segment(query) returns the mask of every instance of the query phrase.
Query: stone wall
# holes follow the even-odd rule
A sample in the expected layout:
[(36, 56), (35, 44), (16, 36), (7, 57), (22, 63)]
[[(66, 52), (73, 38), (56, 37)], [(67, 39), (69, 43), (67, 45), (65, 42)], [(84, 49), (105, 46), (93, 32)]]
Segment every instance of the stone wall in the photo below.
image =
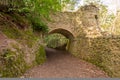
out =
[[(51, 20), (51, 21), (46, 22), (48, 27), (49, 27), (49, 33), (50, 33), (54, 31), (56, 34), (57, 32), (57, 31), (54, 30), (58, 30), (58, 31), (59, 34), (59, 30), (57, 29), (62, 29), (61, 34), (63, 33), (63, 35), (65, 35), (63, 31), (64, 30), (68, 31), (70, 33), (75, 37), (73, 38), (78, 38), (79, 36), (83, 36), (83, 35), (87, 37), (95, 37), (102, 36), (99, 26), (99, 18), (98, 13), (99, 11), (97, 7), (93, 5), (88, 5), (81, 7), (78, 11), (74, 12), (59, 12), (52, 14), (50, 14)], [(84, 35), (85, 34), (87, 35)]]
[[(50, 30), (50, 32), (63, 34), (65, 36), (69, 38), (70, 40), (69, 52), (75, 56), (76, 56), (87, 61), (91, 62), (100, 67), (104, 70), (112, 77), (120, 77), (120, 38), (119, 36), (109, 37), (106, 36), (104, 37), (100, 29), (99, 24), (99, 18), (98, 14), (99, 10), (96, 6), (92, 5), (87, 5), (82, 7), (76, 12), (62, 12), (54, 14), (51, 15), (52, 21), (47, 23)], [(66, 36), (65, 32), (66, 33), (71, 33)], [(71, 36), (72, 33), (73, 37), (72, 38), (68, 37)]]
[(109, 76), (114, 77), (120, 77), (120, 36), (115, 36), (117, 37), (113, 36), (115, 37), (106, 37), (90, 38), (82, 38), (76, 41), (76, 45), (77, 44), (74, 49), (77, 51), (75, 52), (74, 50), (73, 55), (74, 55), (78, 57), (94, 64), (98, 66), (102, 69), (107, 72)]

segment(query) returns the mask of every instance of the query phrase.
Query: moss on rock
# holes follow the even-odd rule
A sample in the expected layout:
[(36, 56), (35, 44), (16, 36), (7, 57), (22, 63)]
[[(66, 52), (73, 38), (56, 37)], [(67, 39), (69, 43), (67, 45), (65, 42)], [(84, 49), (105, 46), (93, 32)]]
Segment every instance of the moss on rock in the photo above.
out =
[[(31, 26), (25, 17), (22, 16), (16, 13), (10, 14), (5, 13), (1, 12), (0, 13), (0, 32), (7, 38), (0, 39), (3, 43), (1, 43), (0, 47), (0, 77), (18, 77), (22, 75), (28, 69), (36, 65), (43, 63), (46, 59), (44, 47), (39, 44), (40, 40), (40, 36), (39, 36), (35, 34), (34, 33), (31, 27)], [(32, 64), (29, 64), (30, 63)]]
[(27, 66), (23, 58), (24, 57), (23, 53), (19, 50), (16, 52), (9, 50), (11, 49), (7, 49), (4, 51), (5, 52), (0, 55), (0, 60), (2, 64), (1, 63), (0, 71), (1, 77), (17, 77), (21, 75), (26, 71), (27, 67)]
[[(84, 38), (84, 40), (83, 41), (79, 40), (78, 39), (77, 44), (81, 44), (80, 45), (79, 47), (74, 47), (78, 49), (75, 51), (78, 51), (81, 53), (77, 53), (77, 57), (81, 57), (80, 58), (92, 63), (99, 67), (106, 72), (107, 72), (107, 74), (111, 77), (120, 77), (120, 36), (115, 36), (117, 37), (104, 37), (92, 38), (88, 39), (90, 38)], [(85, 44), (84, 46), (84, 41), (86, 41)]]
[(18, 41), (22, 44), (26, 44), (27, 46), (31, 47), (35, 44), (36, 40), (37, 40), (41, 37), (35, 35), (33, 31), (31, 23), (23, 16), (20, 15), (16, 13), (6, 14), (8, 13), (2, 13), (1, 11), (0, 16), (0, 31), (2, 31), (7, 37)]
[(45, 50), (43, 46), (40, 46), (36, 54), (35, 60), (37, 64), (41, 64), (45, 62), (46, 58)]

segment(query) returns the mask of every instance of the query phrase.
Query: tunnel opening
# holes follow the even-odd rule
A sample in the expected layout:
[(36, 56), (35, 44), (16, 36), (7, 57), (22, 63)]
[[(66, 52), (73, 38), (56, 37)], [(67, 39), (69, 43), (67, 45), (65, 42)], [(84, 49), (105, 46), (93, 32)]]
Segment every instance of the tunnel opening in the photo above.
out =
[(55, 30), (51, 30), (48, 35), (46, 35), (45, 39), (44, 39), (46, 44), (46, 48), (45, 49), (47, 58), (48, 58), (52, 57), (66, 54), (70, 54), (70, 51), (69, 50), (71, 49), (71, 45), (72, 41), (74, 38), (73, 34), (69, 31), (64, 29), (53, 29)]
[(45, 39), (46, 47), (55, 49), (60, 50), (67, 50), (68, 48), (69, 43), (69, 39), (64, 36), (64, 35), (56, 33), (48, 35)]
[(70, 31), (63, 29), (53, 29), (55, 30), (51, 30), (47, 36), (45, 38), (46, 47), (51, 48), (57, 49), (60, 50), (64, 50), (69, 51), (70, 45), (74, 37), (72, 33)]

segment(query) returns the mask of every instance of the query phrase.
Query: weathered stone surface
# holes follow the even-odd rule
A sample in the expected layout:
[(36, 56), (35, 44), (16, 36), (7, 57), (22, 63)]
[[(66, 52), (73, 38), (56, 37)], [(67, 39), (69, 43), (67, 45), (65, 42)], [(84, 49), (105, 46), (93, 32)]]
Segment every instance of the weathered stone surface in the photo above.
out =
[[(52, 21), (50, 22), (48, 22), (48, 26), (50, 30), (49, 33), (60, 33), (66, 36), (67, 37), (71, 36), (70, 35), (70, 34), (75, 38), (76, 38), (81, 35), (86, 34), (83, 36), (88, 37), (95, 37), (102, 36), (100, 32), (98, 21), (98, 8), (92, 5), (87, 6), (86, 4), (86, 6), (79, 8), (81, 9), (76, 12), (59, 12), (55, 14), (51, 14)], [(66, 30), (66, 33), (69, 33), (69, 35), (66, 35), (65, 32), (62, 31)]]
[[(93, 5), (87, 5), (82, 7), (76, 12), (58, 12), (50, 15), (51, 19), (51, 21), (48, 21), (47, 24), (49, 28), (49, 34), (55, 33), (59, 33), (64, 35), (65, 36), (69, 39), (70, 39), (69, 51), (74, 54), (75, 54), (80, 51), (77, 49), (76, 51), (76, 49), (79, 45), (80, 44), (85, 43), (84, 45), (88, 44), (87, 43), (85, 39), (84, 41), (84, 38), (93, 38), (102, 36), (101, 31), (99, 27), (98, 12), (99, 11), (97, 7)], [(77, 42), (80, 41), (82, 42), (78, 44)]]
[(62, 34), (68, 38), (70, 39), (69, 53), (70, 52), (77, 57), (79, 57), (83, 59), (93, 63), (100, 67), (104, 70), (112, 77), (120, 77), (120, 38), (119, 36), (107, 35), (104, 36), (99, 27), (99, 23), (98, 10), (99, 12), (98, 8), (93, 5), (86, 6), (82, 7), (81, 8), (81, 9), (76, 12), (71, 12), (73, 13), (68, 12), (64, 12), (53, 14), (51, 15), (52, 21), (50, 22), (48, 22), (49, 29), (50, 29), (49, 33), (51, 34), (54, 33), (58, 33)]

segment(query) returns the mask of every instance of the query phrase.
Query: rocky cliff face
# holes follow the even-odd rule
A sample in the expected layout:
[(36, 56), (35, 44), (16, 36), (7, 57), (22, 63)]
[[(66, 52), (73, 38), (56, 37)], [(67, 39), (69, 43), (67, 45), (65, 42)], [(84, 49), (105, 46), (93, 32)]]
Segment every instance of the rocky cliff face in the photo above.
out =
[(40, 64), (44, 62), (46, 58), (44, 49), (42, 44), (41, 43), (40, 37), (36, 36), (33, 32), (31, 28), (31, 26), (28, 20), (24, 19), (26, 18), (18, 14), (14, 13), (11, 14), (3, 13), (1, 11), (0, 16), (0, 77), (17, 77), (21, 75), (29, 68), (35, 65)]

